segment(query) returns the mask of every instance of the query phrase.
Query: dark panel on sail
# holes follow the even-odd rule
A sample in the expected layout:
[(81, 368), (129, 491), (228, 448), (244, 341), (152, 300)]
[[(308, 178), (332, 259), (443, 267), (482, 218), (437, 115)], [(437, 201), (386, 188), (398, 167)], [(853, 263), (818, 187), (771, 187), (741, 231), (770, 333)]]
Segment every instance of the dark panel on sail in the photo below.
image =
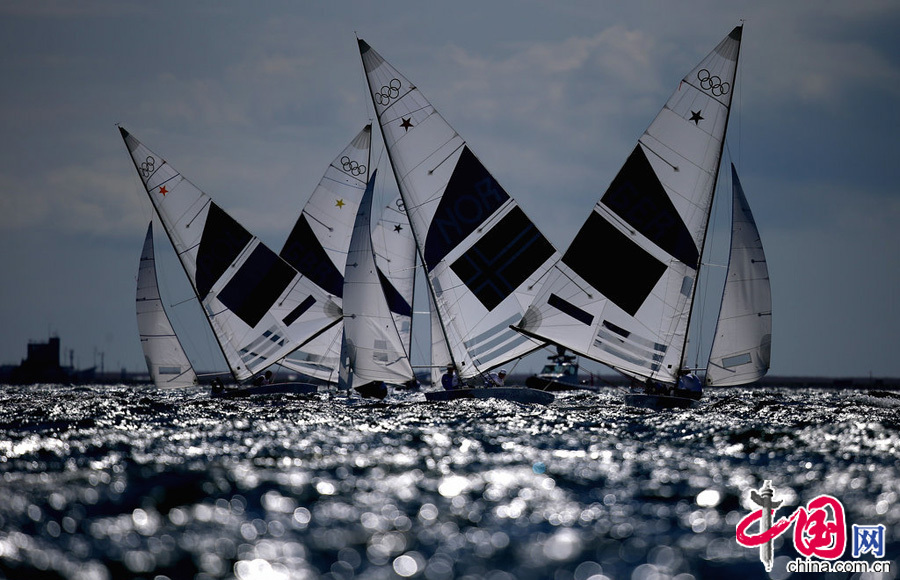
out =
[(601, 200), (608, 207), (631, 226), (678, 260), (695, 269), (699, 266), (699, 253), (691, 235), (653, 170), (641, 146), (637, 145)]
[(590, 216), (575, 238), (562, 259), (572, 270), (614, 303), (633, 316), (643, 303), (666, 269), (666, 265), (645, 251), (595, 212), (591, 212)]
[(510, 294), (553, 254), (553, 248), (519, 207), (515, 207), (471, 248), (451, 265), (452, 269), (487, 309), (491, 310)]
[(253, 236), (215, 204), (211, 202), (200, 243), (197, 258), (196, 284), (198, 295), (202, 299), (250, 241)]
[(549, 305), (555, 308), (586, 325), (591, 325), (593, 322), (593, 316), (589, 313), (556, 295), (551, 293), (548, 299), (548, 305)]
[(315, 304), (316, 300), (311, 296), (309, 296), (304, 300), (285, 317), (283, 321), (286, 326), (290, 326), (294, 322)]
[(424, 259), (430, 272), (448, 253), (473, 232), (509, 198), (507, 194), (469, 149), (464, 147), (453, 173), (432, 220), (425, 242)]
[(224, 288), (218, 297), (220, 301), (251, 327), (256, 325), (263, 316), (271, 307), (297, 273), (273, 252), (260, 244)]
[(310, 279), (327, 292), (333, 295), (342, 296), (343, 286), (343, 276), (329, 257), (312, 230), (304, 215), (301, 215), (290, 234), (280, 255), (286, 261), (299, 272)]
[(380, 269), (376, 268), (381, 286), (388, 304), (390, 311), (396, 314), (404, 316), (412, 316), (411, 307), (398, 290), (393, 285)]

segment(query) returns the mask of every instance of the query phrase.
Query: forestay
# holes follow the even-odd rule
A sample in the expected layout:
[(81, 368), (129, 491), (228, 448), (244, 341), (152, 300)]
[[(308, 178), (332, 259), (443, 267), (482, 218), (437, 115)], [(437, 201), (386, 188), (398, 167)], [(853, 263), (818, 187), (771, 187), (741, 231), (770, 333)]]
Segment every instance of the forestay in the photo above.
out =
[(735, 169), (732, 164), (732, 186), (733, 190), (731, 251), (721, 307), (706, 376), (706, 384), (713, 386), (739, 385), (755, 382), (768, 372), (771, 348), (772, 314), (771, 291), (768, 270), (760, 235)]
[(279, 360), (309, 340), (341, 320), (341, 308), (329, 295), (287, 263), (229, 216), (204, 193), (158, 155), (120, 127), (120, 131), (142, 182), (198, 297), (235, 379), (243, 380)]
[(731, 103), (742, 29), (738, 26), (698, 65), (686, 75), (644, 134), (542, 287), (534, 303), (517, 326), (527, 334), (556, 343), (632, 376), (674, 383), (681, 368), (687, 329)]
[(519, 320), (534, 296), (536, 285), (558, 257), (558, 253), (474, 155), (460, 135), (446, 122), (416, 87), (363, 41), (358, 41), (367, 80), (390, 160), (428, 279), (440, 321), (454, 359), (466, 378), (537, 349), (541, 344), (511, 330), (509, 326)]
[(376, 172), (373, 173), (358, 210), (348, 253), (343, 285), (344, 327), (345, 351), (342, 355), (341, 366), (347, 367), (348, 373), (342, 368), (342, 376), (349, 375), (348, 388), (375, 381), (381, 381), (392, 384), (402, 384), (414, 378), (407, 352), (399, 334), (382, 285), (382, 276), (376, 267), (370, 227), (373, 191)]
[(148, 227), (141, 255), (136, 288), (136, 313), (141, 345), (152, 381), (158, 387), (184, 387), (197, 384), (197, 377), (166, 313), (160, 297), (155, 262), (152, 221)]

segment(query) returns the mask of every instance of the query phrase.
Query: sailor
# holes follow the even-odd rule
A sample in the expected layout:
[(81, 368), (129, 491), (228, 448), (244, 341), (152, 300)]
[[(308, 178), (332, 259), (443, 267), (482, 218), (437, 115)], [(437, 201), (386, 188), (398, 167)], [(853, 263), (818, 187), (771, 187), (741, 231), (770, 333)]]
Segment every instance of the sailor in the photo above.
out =
[(492, 372), (487, 375), (485, 382), (485, 387), (502, 387), (504, 386), (506, 374), (507, 374), (505, 369), (501, 369), (497, 372)]
[(699, 378), (695, 373), (686, 370), (679, 378), (675, 391), (676, 395), (697, 400), (702, 399), (702, 384)]
[(441, 379), (441, 384), (445, 390), (453, 390), (459, 388), (460, 384), (459, 376), (455, 369), (455, 365), (451, 363), (447, 365), (445, 372)]

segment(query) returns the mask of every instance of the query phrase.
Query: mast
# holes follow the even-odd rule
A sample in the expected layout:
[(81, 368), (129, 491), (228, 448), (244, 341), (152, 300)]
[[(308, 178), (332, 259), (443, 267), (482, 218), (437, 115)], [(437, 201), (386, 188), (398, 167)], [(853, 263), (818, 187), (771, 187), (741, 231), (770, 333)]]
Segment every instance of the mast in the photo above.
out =
[[(716, 167), (712, 194), (706, 216), (706, 227), (703, 231), (697, 268), (698, 276), (692, 289), (690, 299), (691, 307), (689, 311), (682, 350), (680, 366), (676, 373), (676, 377), (686, 365), (687, 355), (687, 348), (690, 336), (691, 321), (696, 307), (695, 302), (695, 296), (699, 286), (702, 263), (708, 235), (710, 218), (713, 210), (721, 167), (727, 129), (731, 113), (731, 102), (726, 112), (725, 132), (719, 146), (718, 157), (719, 161)], [(738, 44), (735, 59), (735, 72), (734, 79), (737, 80), (737, 69), (739, 62), (743, 26), (743, 22), (732, 31), (731, 36), (737, 36)]]
[[(416, 230), (416, 226), (409, 210), (409, 202), (403, 192), (403, 188), (399, 187), (400, 179), (392, 155), (390, 147), (385, 147), (390, 164), (392, 172), (398, 185), (399, 194), (406, 214), (414, 233), (414, 242), (417, 256), (425, 274), (425, 279), (432, 304), (435, 308), (437, 317), (440, 324), (441, 335), (444, 341), (448, 345), (448, 352), (451, 361), (458, 374), (460, 370), (453, 354), (453, 349), (449, 347), (450, 342), (446, 332), (446, 326), (441, 316), (440, 308), (437, 307), (437, 295), (428, 272), (428, 265), (424, 258), (424, 254), (419, 242), (420, 237)], [(368, 80), (366, 83), (373, 107), (381, 129), (381, 115), (378, 111)], [(365, 42), (357, 37), (362, 63), (363, 47), (369, 48)], [(365, 65), (363, 61), (364, 74), (365, 72)], [(411, 333), (410, 342), (412, 341), (412, 331)]]

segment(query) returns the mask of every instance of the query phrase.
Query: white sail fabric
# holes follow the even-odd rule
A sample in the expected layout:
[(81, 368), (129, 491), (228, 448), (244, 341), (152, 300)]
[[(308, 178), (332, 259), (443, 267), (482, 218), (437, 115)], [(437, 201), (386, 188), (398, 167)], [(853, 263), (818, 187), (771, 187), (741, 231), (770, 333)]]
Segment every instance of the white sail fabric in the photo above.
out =
[(185, 178), (161, 157), (120, 127), (121, 133), (139, 176), (198, 297), (235, 379), (243, 380), (271, 365), (342, 319), (340, 306), (324, 291), (298, 272), (225, 213), (210, 197)]
[(376, 266), (372, 242), (371, 222), (372, 194), (376, 171), (373, 173), (358, 210), (353, 231), (345, 270), (343, 290), (345, 352), (341, 359), (342, 364), (347, 364), (350, 372), (341, 374), (349, 377), (349, 388), (375, 381), (381, 381), (392, 384), (402, 384), (414, 378), (408, 355), (396, 327), (382, 284), (382, 277)]
[(766, 260), (759, 232), (735, 170), (732, 164), (733, 193), (731, 250), (720, 312), (706, 376), (706, 384), (712, 386), (740, 385), (755, 382), (768, 372), (771, 349), (772, 311), (770, 283)]
[[(343, 271), (355, 217), (367, 183), (371, 141), (371, 124), (365, 126), (343, 150), (332, 161), (301, 212), (279, 255), (299, 272), (332, 296), (335, 303), (340, 305), (343, 288)], [(341, 345), (342, 325), (335, 325), (287, 356), (281, 365), (309, 376), (336, 383)]]
[(185, 387), (197, 384), (197, 376), (171, 324), (160, 298), (155, 261), (152, 220), (148, 227), (141, 255), (136, 290), (136, 304), (137, 322), (141, 344), (152, 381), (158, 387)]
[(683, 78), (669, 100), (647, 130), (551, 274), (518, 327), (527, 334), (556, 343), (576, 353), (607, 364), (627, 375), (674, 383), (681, 368), (687, 328), (731, 104), (742, 29), (738, 26), (698, 65)]
[(452, 354), (464, 377), (472, 376), (536, 349), (541, 344), (511, 330), (509, 326), (519, 320), (534, 296), (535, 286), (558, 257), (558, 253), (474, 155), (460, 135), (446, 122), (416, 87), (363, 41), (359, 39), (359, 48), (372, 98), (390, 160), (423, 262)]
[(411, 342), (413, 297), (416, 272), (416, 245), (401, 199), (398, 197), (382, 208), (381, 216), (372, 231), (372, 243), (375, 255), (375, 260), (385, 296), (394, 319), (396, 328), (407, 353), (411, 352)]

